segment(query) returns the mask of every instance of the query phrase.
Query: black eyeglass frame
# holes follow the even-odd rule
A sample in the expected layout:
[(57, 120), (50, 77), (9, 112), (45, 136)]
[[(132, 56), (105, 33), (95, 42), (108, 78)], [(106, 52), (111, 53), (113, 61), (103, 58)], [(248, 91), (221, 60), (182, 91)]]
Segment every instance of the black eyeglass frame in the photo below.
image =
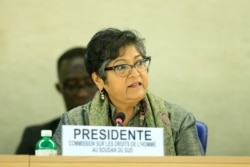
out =
[[(117, 74), (115, 70), (116, 68), (122, 65), (127, 65), (131, 67), (131, 70), (129, 74), (128, 72), (128, 76), (130, 74), (133, 68), (135, 68), (137, 70), (135, 66), (136, 65), (138, 61), (137, 62), (136, 63), (132, 65), (128, 64), (122, 64), (114, 66), (109, 67), (105, 67), (104, 70), (107, 71), (113, 70), (116, 74)], [(145, 61), (143, 62), (149, 61), (148, 67), (146, 69), (148, 68), (151, 62), (151, 58), (149, 55), (148, 57), (144, 57), (142, 60), (138, 60), (141, 61)], [(143, 72), (141, 71), (140, 71), (138, 72)]]

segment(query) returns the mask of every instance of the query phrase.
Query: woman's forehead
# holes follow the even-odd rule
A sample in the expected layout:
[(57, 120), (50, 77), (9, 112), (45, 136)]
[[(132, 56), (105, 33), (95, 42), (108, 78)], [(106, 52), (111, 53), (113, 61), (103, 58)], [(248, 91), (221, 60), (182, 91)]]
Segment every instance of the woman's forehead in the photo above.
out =
[(127, 56), (133, 58), (135, 56), (140, 55), (140, 53), (138, 49), (137, 49), (135, 45), (127, 45), (122, 47), (119, 49), (118, 56), (114, 59), (121, 59)]

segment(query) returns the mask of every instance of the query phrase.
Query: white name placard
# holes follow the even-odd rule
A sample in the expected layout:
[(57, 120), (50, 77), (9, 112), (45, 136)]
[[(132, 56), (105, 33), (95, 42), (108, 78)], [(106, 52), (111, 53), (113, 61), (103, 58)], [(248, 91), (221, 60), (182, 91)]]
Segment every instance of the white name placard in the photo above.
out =
[(66, 125), (62, 125), (62, 155), (73, 156), (164, 156), (164, 145), (163, 128), (157, 128), (135, 127), (124, 127), (102, 126), (82, 126)]

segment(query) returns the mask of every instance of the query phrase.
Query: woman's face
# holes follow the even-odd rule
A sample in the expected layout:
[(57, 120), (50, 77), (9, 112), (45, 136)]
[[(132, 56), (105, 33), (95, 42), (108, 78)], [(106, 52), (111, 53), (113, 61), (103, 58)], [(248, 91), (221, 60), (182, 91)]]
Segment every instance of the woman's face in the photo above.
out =
[[(143, 99), (146, 93), (148, 86), (148, 74), (147, 70), (143, 71), (144, 72), (139, 72), (134, 68), (132, 68), (132, 70), (130, 74), (126, 76), (122, 77), (117, 75), (114, 71), (115, 70), (106, 71), (107, 78), (107, 82), (103, 83), (103, 87), (106, 91), (110, 99), (114, 105), (122, 103), (122, 104), (127, 103), (127, 104), (131, 103), (133, 104), (137, 103), (142, 99)], [(144, 59), (143, 58), (138, 51), (134, 45), (129, 45), (120, 49), (119, 53), (120, 55), (114, 60), (109, 63), (107, 67), (110, 67), (118, 65), (125, 64), (133, 65), (140, 60)]]

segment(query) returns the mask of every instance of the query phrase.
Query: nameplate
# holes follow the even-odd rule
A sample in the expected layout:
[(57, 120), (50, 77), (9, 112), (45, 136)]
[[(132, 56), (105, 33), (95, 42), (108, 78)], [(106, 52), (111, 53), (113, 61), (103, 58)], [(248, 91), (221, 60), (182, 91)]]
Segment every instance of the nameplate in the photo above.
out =
[(124, 127), (102, 126), (82, 126), (66, 125), (62, 125), (62, 155), (73, 156), (164, 156), (164, 145), (163, 128), (157, 128), (135, 127)]

